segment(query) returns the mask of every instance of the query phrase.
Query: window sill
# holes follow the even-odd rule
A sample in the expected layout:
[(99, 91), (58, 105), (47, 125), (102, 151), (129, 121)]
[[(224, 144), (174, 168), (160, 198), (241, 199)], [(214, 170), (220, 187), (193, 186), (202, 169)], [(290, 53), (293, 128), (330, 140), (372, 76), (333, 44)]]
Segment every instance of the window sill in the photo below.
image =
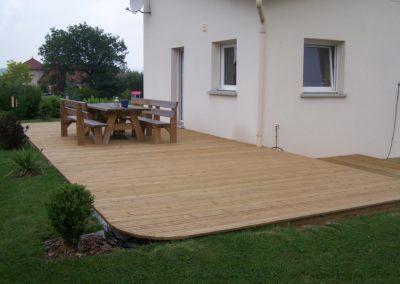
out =
[(303, 98), (346, 98), (347, 96), (348, 95), (340, 93), (334, 92), (303, 92), (300, 97)]
[(208, 92), (209, 95), (226, 96), (232, 97), (236, 97), (237, 96), (237, 92), (232, 90), (212, 90)]

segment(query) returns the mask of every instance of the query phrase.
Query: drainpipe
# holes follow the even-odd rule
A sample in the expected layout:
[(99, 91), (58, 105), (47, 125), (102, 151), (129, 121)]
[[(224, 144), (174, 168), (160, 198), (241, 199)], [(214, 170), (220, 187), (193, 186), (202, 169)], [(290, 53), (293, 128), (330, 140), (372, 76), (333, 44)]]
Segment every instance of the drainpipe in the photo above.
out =
[(262, 147), (263, 142), (264, 128), (264, 104), (265, 82), (265, 50), (266, 32), (265, 17), (263, 7), (263, 0), (256, 0), (256, 4), (260, 20), (259, 43), (259, 74), (258, 83), (259, 81), (258, 90), (258, 107), (257, 130), (257, 147)]

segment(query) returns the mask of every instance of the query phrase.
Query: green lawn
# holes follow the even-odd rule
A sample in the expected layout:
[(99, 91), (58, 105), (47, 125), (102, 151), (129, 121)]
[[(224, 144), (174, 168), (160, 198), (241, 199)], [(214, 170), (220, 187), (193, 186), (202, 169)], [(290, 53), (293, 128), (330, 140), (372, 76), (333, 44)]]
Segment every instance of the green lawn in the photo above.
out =
[(65, 182), (55, 169), (49, 166), (45, 170), (44, 176), (25, 178), (4, 177), (10, 170), (9, 156), (11, 152), (0, 151), (0, 283), (7, 283), (184, 283), (342, 283), (398, 283), (400, 278), (400, 214), (391, 213), (360, 217), (333, 225), (300, 231), (290, 227), (266, 228), (200, 238), (184, 241), (153, 244), (130, 250), (116, 250), (111, 254), (72, 260), (61, 260), (49, 262), (45, 259), (41, 242), (56, 236), (46, 217), (45, 204), (54, 189)]

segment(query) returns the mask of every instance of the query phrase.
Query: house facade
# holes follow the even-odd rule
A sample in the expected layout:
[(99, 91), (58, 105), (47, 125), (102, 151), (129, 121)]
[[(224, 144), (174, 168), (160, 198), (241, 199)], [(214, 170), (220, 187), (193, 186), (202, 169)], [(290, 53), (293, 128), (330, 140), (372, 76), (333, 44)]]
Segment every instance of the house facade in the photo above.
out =
[[(316, 157), (353, 154), (357, 153), (383, 158), (387, 156), (392, 141), (398, 86), (400, 79), (400, 2), (391, 0), (224, 0), (150, 0), (146, 0), (143, 10), (152, 12), (144, 15), (144, 88), (147, 97), (180, 101), (179, 117), (185, 128), (261, 146), (272, 147), (276, 145), (276, 130), (278, 139), (277, 145), (286, 151)], [(392, 147), (391, 157), (400, 157), (400, 123), (398, 123)]]
[(44, 75), (45, 73), (45, 71), (43, 67), (43, 64), (32, 57), (32, 58), (24, 62), (28, 67), (29, 69), (29, 73), (31, 77), (31, 80), (30, 85), (37, 86), (39, 85), (39, 83)]

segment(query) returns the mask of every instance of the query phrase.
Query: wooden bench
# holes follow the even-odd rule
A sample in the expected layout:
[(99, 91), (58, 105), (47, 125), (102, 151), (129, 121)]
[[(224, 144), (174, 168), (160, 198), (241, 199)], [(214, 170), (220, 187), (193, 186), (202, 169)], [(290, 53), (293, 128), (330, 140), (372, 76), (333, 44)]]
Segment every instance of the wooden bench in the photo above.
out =
[[(142, 105), (148, 107), (149, 109), (142, 112), (142, 115), (138, 118), (142, 126), (145, 131), (146, 135), (151, 136), (155, 145), (161, 142), (161, 129), (164, 129), (168, 131), (170, 136), (170, 143), (177, 143), (177, 108), (178, 102), (173, 101), (169, 101), (146, 99), (141, 99), (132, 99), (132, 104), (137, 105)], [(165, 118), (162, 121), (161, 118)]]
[(87, 110), (87, 105), (85, 102), (63, 99), (61, 99), (60, 104), (61, 130), (61, 136), (68, 136), (68, 128), (72, 123), (76, 123), (76, 129), (77, 141), (78, 145), (85, 145), (85, 135), (91, 132), (94, 134), (95, 140), (94, 138), (95, 144), (102, 144), (102, 128), (107, 126), (107, 124), (102, 122), (97, 121), (89, 118), (89, 114)]

